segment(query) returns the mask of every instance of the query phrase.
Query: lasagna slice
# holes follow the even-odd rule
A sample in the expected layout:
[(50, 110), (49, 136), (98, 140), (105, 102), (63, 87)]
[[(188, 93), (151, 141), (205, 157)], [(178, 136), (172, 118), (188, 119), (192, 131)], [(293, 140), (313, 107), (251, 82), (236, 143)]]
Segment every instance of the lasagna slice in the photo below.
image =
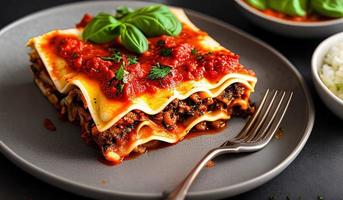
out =
[[(149, 49), (141, 55), (134, 54), (126, 50), (116, 41), (100, 44), (83, 41), (81, 36), (84, 26), (66, 30), (55, 30), (29, 40), (28, 45), (32, 50), (30, 54), (31, 66), (34, 76), (34, 81), (42, 92), (58, 111), (61, 117), (71, 122), (80, 124), (82, 131), (81, 135), (84, 140), (96, 144), (105, 158), (116, 163), (120, 162), (132, 152), (137, 152), (141, 153), (161, 142), (175, 143), (181, 140), (191, 131), (202, 131), (224, 127), (228, 119), (232, 116), (241, 116), (253, 112), (249, 99), (257, 80), (254, 72), (247, 69), (239, 63), (239, 56), (224, 48), (206, 33), (200, 30), (190, 22), (182, 10), (173, 8), (172, 11), (182, 24), (182, 32), (177, 36), (161, 36), (148, 38)], [(125, 70), (122, 69), (122, 63), (126, 63)], [(118, 74), (122, 76), (122, 80), (118, 81)], [(88, 20), (84, 20), (81, 24), (85, 24)], [(161, 77), (161, 73), (166, 76)]]

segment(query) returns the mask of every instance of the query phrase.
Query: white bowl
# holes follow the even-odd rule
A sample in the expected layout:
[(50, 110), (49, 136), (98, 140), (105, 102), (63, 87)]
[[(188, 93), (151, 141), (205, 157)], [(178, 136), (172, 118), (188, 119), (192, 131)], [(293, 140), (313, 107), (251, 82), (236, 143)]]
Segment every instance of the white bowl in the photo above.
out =
[(343, 42), (343, 32), (342, 32), (325, 39), (316, 49), (312, 57), (312, 75), (314, 84), (317, 91), (322, 100), (331, 110), (333, 112), (342, 119), (343, 119), (343, 100), (338, 97), (329, 90), (320, 78), (319, 75), (319, 70), (323, 64), (323, 60), (329, 49), (339, 42)]
[(274, 17), (266, 15), (241, 0), (235, 0), (236, 4), (245, 15), (247, 17), (253, 22), (263, 28), (268, 30), (282, 35), (295, 37), (302, 38), (307, 38), (324, 37), (343, 31), (343, 18), (340, 18), (326, 21), (316, 22), (296, 22), (284, 20)]

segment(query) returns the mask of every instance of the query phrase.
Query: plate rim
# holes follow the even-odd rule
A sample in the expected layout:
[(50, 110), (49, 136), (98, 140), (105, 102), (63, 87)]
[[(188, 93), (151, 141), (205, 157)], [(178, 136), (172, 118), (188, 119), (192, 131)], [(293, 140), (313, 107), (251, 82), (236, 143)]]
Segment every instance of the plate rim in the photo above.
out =
[[(212, 196), (223, 197), (233, 196), (253, 189), (267, 182), (278, 175), (280, 173), (296, 158), (306, 143), (312, 131), (315, 118), (315, 110), (310, 92), (306, 82), (303, 77), (294, 65), (289, 60), (273, 47), (263, 41), (236, 27), (214, 17), (186, 8), (178, 7), (184, 9), (188, 13), (203, 20), (206, 20), (219, 26), (221, 26), (245, 38), (246, 39), (259, 45), (266, 49), (275, 55), (285, 63), (298, 80), (305, 97), (306, 101), (307, 116), (308, 120), (306, 125), (303, 131), (303, 135), (298, 143), (288, 156), (281, 162), (269, 171), (254, 178), (237, 184), (219, 188), (194, 192), (190, 191), (187, 197), (194, 198), (207, 198)], [(100, 189), (67, 179), (51, 173), (27, 161), (18, 155), (1, 140), (0, 141), (0, 152), (13, 163), (28, 173), (41, 180), (47, 183), (73, 193), (89, 197), (116, 197), (128, 199), (133, 198), (149, 199), (154, 198), (160, 198), (161, 195), (146, 193), (123, 192), (106, 189)], [(4, 26), (0, 31), (0, 37), (8, 30), (16, 26), (32, 19), (32, 18), (47, 14), (52, 11), (67, 7), (76, 6), (82, 4), (91, 4), (113, 3), (113, 2), (100, 0), (102, 1), (80, 1), (58, 5), (31, 13), (20, 18)], [(135, 3), (152, 4), (156, 2), (136, 1), (115, 1), (115, 3)]]

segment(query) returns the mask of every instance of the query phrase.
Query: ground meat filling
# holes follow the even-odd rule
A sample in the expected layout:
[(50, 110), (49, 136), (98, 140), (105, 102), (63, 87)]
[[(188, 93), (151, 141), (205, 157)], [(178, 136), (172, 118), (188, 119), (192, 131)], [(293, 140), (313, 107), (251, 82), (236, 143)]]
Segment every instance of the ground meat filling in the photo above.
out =
[[(229, 86), (218, 98), (207, 98), (201, 99), (199, 94), (195, 93), (185, 100), (181, 100), (175, 99), (161, 112), (155, 115), (146, 115), (145, 113), (138, 110), (134, 110), (130, 112), (109, 129), (103, 132), (98, 132), (95, 126), (93, 127), (92, 134), (98, 145), (105, 151), (109, 148), (114, 149), (122, 143), (129, 141), (131, 131), (142, 121), (149, 119), (169, 131), (174, 130), (178, 125), (183, 123), (188, 119), (195, 117), (198, 117), (209, 111), (226, 110), (229, 114), (236, 113), (240, 116), (247, 115), (253, 111), (251, 107), (247, 110), (242, 110), (238, 107), (231, 107), (229, 106), (234, 99), (244, 98), (245, 92), (245, 87), (238, 83)], [(227, 120), (219, 120), (211, 122), (204, 121), (196, 125), (191, 131), (205, 131), (211, 129), (216, 129), (223, 128), (226, 124)], [(134, 150), (140, 152), (143, 150), (139, 149)]]
[[(87, 143), (96, 143), (103, 152), (105, 152), (110, 149), (115, 149), (128, 141), (132, 136), (131, 132), (136, 128), (139, 123), (148, 119), (159, 125), (169, 131), (173, 131), (178, 125), (183, 123), (188, 119), (201, 116), (206, 112), (212, 112), (220, 110), (225, 110), (229, 115), (234, 114), (239, 116), (243, 116), (253, 113), (253, 107), (243, 111), (240, 107), (234, 107), (230, 106), (233, 100), (238, 99), (245, 99), (245, 86), (239, 83), (232, 84), (227, 88), (220, 95), (215, 98), (202, 98), (199, 93), (192, 94), (190, 97), (184, 100), (175, 99), (162, 111), (155, 115), (147, 115), (143, 112), (138, 110), (133, 110), (127, 114), (109, 129), (103, 132), (98, 131), (89, 113), (86, 103), (80, 90), (76, 87), (72, 89), (66, 94), (59, 93), (52, 82), (41, 60), (36, 52), (32, 52), (30, 56), (32, 64), (31, 69), (34, 74), (34, 78), (35, 82), (42, 92), (59, 112), (61, 118), (80, 125), (82, 127), (81, 136)], [(227, 120), (216, 120), (218, 121), (208, 122), (206, 121), (198, 123), (191, 131), (203, 131), (211, 129), (218, 129), (225, 126)], [(144, 144), (134, 150), (141, 153), (145, 151), (149, 144)]]
[[(152, 116), (149, 116), (150, 119), (170, 131), (176, 128), (177, 124), (181, 123), (185, 121), (190, 118), (202, 116), (206, 112), (211, 112), (219, 110), (226, 110), (231, 114), (230, 105), (234, 99), (244, 98), (245, 92), (245, 87), (239, 83), (231, 85), (227, 89), (216, 98), (204, 98), (202, 99), (198, 93), (193, 94), (188, 98), (184, 100), (180, 100), (176, 99), (171, 102), (162, 112)], [(225, 120), (219, 120), (212, 122), (202, 122), (195, 126), (194, 129), (200, 131), (207, 130), (211, 128), (215, 129), (222, 128), (225, 124)]]

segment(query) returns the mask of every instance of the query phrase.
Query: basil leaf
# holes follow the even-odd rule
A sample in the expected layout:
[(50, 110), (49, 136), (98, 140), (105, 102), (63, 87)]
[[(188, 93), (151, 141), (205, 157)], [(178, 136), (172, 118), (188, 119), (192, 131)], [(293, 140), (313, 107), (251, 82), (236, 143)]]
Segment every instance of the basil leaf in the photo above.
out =
[(315, 11), (320, 14), (329, 17), (335, 17), (340, 18), (338, 17), (343, 17), (343, 0), (311, 0), (311, 5), (314, 10)]
[(142, 53), (148, 50), (148, 42), (146, 38), (142, 32), (137, 28), (134, 26), (130, 24), (122, 24), (120, 27), (120, 36), (121, 44), (127, 49), (137, 53)]
[(161, 5), (153, 5), (138, 9), (122, 18), (121, 20), (128, 23), (132, 24), (139, 28), (143, 33), (149, 37), (152, 37), (162, 35), (171, 35), (175, 36), (179, 34), (182, 29), (182, 25), (169, 9), (167, 6)]
[(115, 18), (118, 19), (122, 18), (123, 17), (132, 12), (134, 11), (130, 8), (126, 6), (121, 6), (117, 8), (116, 11)]
[(308, 0), (268, 0), (268, 7), (272, 9), (288, 15), (295, 16), (305, 16), (307, 13)]
[(247, 3), (254, 7), (258, 9), (263, 10), (267, 8), (267, 0), (247, 0)]
[(91, 41), (97, 43), (102, 43), (107, 42), (112, 40), (118, 35), (118, 31), (116, 29), (121, 23), (112, 16), (108, 14), (104, 13), (101, 13), (94, 17), (91, 21), (85, 28), (82, 34), (83, 39), (87, 41)]

